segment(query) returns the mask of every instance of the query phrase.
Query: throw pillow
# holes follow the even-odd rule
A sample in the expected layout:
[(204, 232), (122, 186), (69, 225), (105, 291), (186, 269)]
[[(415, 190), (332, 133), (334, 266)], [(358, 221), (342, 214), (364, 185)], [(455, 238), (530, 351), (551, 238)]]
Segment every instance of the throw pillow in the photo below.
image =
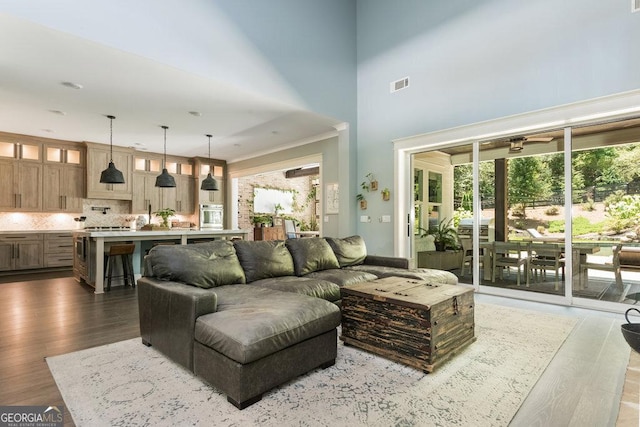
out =
[(336, 256), (341, 268), (349, 266), (362, 264), (367, 255), (365, 242), (361, 236), (354, 235), (346, 238), (326, 238), (326, 239)]
[(250, 241), (238, 240), (234, 242), (237, 255), (241, 265), (244, 271), (247, 283), (266, 278), (294, 275), (294, 265), (291, 255), (285, 246), (283, 241)]
[(331, 247), (324, 238), (313, 237), (309, 238), (287, 239), (285, 243), (293, 259), (295, 273), (298, 277), (312, 272), (329, 269), (340, 268), (340, 265)]
[(240, 283), (245, 283), (244, 273), (235, 252), (232, 242), (219, 240), (211, 242), (183, 245), (158, 245), (150, 250), (149, 255), (153, 276), (165, 280), (176, 281), (203, 288), (207, 288)]

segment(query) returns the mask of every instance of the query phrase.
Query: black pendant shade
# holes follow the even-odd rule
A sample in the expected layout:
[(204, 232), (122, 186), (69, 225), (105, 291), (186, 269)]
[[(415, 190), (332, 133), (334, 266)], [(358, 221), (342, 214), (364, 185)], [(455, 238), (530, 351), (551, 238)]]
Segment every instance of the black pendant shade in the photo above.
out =
[(107, 169), (101, 172), (100, 183), (111, 184), (121, 184), (125, 183), (124, 177), (122, 172), (118, 170), (113, 162), (112, 145), (113, 123), (115, 117), (111, 115), (105, 116), (110, 119), (110, 160)]
[(175, 180), (173, 176), (169, 174), (166, 168), (163, 168), (162, 172), (158, 177), (157, 175), (155, 186), (158, 187), (169, 188), (176, 187), (176, 185)]
[(211, 143), (211, 139), (212, 135), (207, 134), (209, 151), (208, 150), (209, 168), (209, 172), (206, 178), (202, 181), (201, 186), (201, 190), (208, 191), (218, 191), (219, 189), (217, 181), (213, 177), (211, 173), (211, 166), (210, 162), (211, 154), (210, 156)]
[(213, 177), (210, 172), (209, 172), (206, 178), (202, 181), (201, 186), (201, 190), (210, 191), (218, 191), (219, 189), (217, 181)]
[(107, 168), (101, 172), (100, 183), (117, 184), (124, 184), (125, 182), (124, 177), (122, 172), (117, 169), (112, 161), (110, 161)]
[(161, 126), (164, 130), (164, 159), (162, 172), (158, 177), (157, 175), (155, 186), (165, 188), (171, 188), (176, 187), (176, 183), (174, 177), (170, 175), (166, 167), (166, 132), (168, 128), (167, 126)]

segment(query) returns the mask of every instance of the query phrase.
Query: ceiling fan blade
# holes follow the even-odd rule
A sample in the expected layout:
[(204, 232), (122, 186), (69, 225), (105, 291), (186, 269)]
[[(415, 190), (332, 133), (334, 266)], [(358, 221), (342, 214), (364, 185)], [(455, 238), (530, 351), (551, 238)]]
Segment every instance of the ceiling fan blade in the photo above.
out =
[(526, 137), (523, 139), (527, 142), (549, 142), (555, 138), (551, 137)]

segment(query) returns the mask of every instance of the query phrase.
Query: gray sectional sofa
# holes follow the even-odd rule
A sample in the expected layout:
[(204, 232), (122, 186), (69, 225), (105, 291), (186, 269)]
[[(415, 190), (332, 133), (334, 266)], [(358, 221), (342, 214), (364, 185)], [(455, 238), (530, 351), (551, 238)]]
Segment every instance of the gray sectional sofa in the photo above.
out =
[(282, 241), (221, 241), (184, 245), (162, 245), (154, 247), (145, 258), (145, 274), (138, 282), (138, 291), (141, 337), (144, 344), (155, 348), (173, 360), (201, 377), (226, 394), (228, 401), (241, 409), (260, 400), (264, 392), (318, 367), (326, 368), (334, 364), (337, 351), (337, 327), (340, 323), (340, 287), (387, 276), (399, 276), (427, 280), (431, 282), (457, 284), (457, 277), (449, 272), (425, 269), (409, 270), (407, 259), (367, 255), (363, 239), (357, 235), (346, 238), (307, 238)]

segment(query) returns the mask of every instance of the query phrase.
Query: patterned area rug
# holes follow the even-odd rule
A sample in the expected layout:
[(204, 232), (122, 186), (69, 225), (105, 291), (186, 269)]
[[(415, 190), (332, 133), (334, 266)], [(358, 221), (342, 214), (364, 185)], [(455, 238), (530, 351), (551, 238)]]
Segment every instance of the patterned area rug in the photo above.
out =
[(576, 323), (576, 319), (485, 304), (476, 304), (476, 341), (447, 363), (428, 374), (339, 343), (336, 365), (325, 370), (316, 370), (265, 394), (260, 402), (240, 411), (226, 401), (226, 397), (156, 351), (141, 344), (139, 338), (46, 359), (69, 410), (77, 426), (149, 425), (158, 426), (193, 425), (239, 426), (449, 426), (506, 426)]

